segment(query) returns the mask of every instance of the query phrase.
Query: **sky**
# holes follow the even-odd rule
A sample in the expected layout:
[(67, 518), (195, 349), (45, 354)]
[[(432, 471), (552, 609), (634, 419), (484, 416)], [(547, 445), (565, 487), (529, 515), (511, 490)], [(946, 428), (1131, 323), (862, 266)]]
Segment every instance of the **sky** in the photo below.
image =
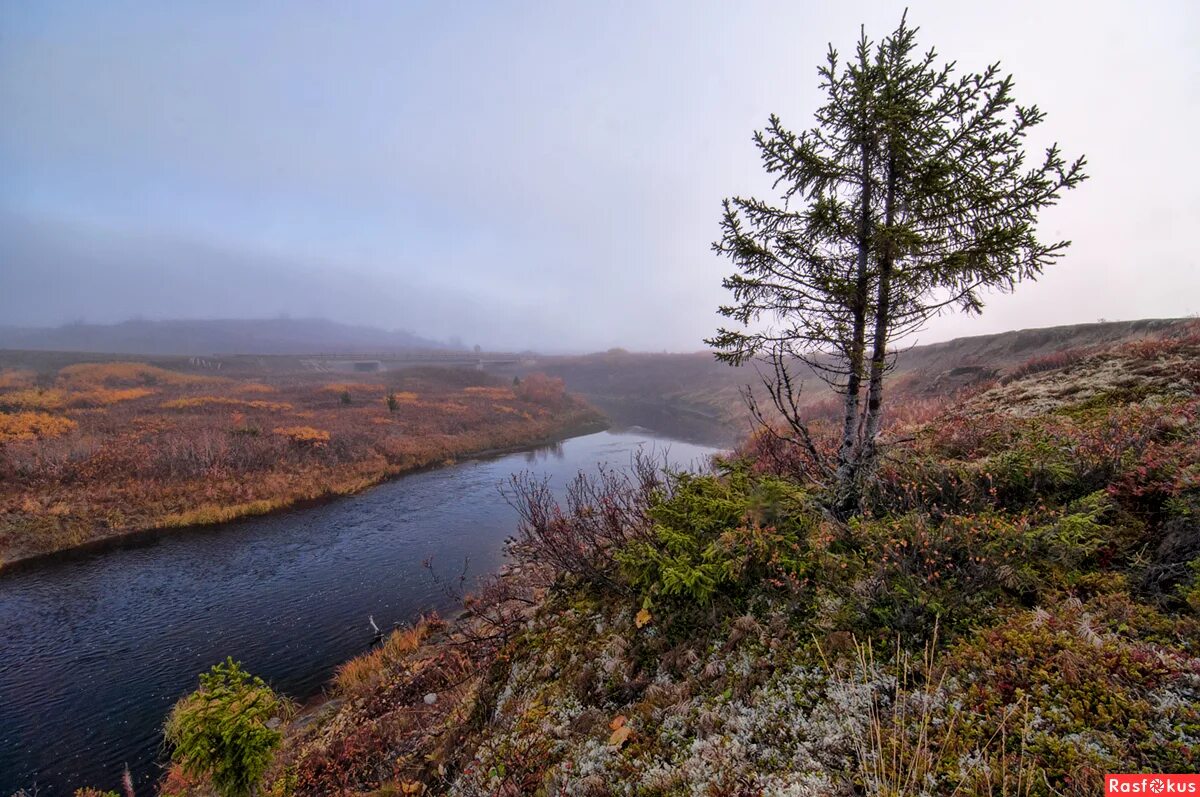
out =
[[(0, 0), (0, 326), (167, 318), (317, 316), (502, 349), (693, 351), (716, 329), (730, 263), (713, 254), (722, 197), (772, 194), (750, 137), (775, 112), (792, 129), (806, 129), (820, 100), (816, 71), (829, 43), (848, 53), (862, 24), (875, 39), (893, 30), (905, 6), (891, 2), (569, 2), (133, 3)], [(972, 71), (998, 60), (1015, 77), (1015, 97), (1048, 113), (1032, 145), (1058, 140), (1067, 156), (1087, 154), (1091, 179), (1042, 216), (1044, 237), (1074, 241), (1065, 259), (1011, 295), (992, 295), (982, 317), (944, 316), (931, 323), (917, 342), (1048, 325), (1200, 314), (1200, 257), (1194, 241), (1200, 220), (1200, 6), (1192, 2), (913, 2), (907, 18), (921, 29), (920, 42)]]

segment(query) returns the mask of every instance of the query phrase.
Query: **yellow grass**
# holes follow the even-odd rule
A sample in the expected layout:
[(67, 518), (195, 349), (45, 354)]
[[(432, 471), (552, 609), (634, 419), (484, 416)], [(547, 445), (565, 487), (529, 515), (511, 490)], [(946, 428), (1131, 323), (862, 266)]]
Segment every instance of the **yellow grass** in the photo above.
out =
[(82, 363), (66, 366), (58, 372), (59, 383), (70, 386), (113, 385), (180, 385), (214, 383), (224, 381), (219, 378), (181, 373), (161, 368), (144, 363), (130, 362), (110, 362), (106, 363)]
[(0, 406), (4, 406), (30, 410), (55, 410), (77, 407), (102, 407), (124, 401), (137, 399), (153, 394), (154, 390), (147, 388), (97, 388), (79, 391), (69, 391), (56, 388), (49, 389), (26, 389), (0, 394)]
[(266, 514), (295, 504), (299, 502), (354, 494), (376, 485), (391, 476), (397, 475), (399, 469), (383, 468), (359, 477), (337, 479), (332, 482), (324, 479), (291, 485), (291, 492), (280, 497), (229, 504), (206, 503), (190, 510), (168, 514), (153, 525), (159, 528), (176, 528), (189, 526), (218, 524), (241, 518)]
[(319, 446), (323, 445), (329, 441), (330, 435), (328, 431), (322, 430), (307, 426), (293, 426), (291, 427), (277, 427), (272, 430), (274, 434), (285, 436), (297, 443)]
[(60, 409), (66, 406), (68, 395), (66, 391), (55, 389), (46, 390), (29, 388), (6, 393), (0, 396), (0, 406), (14, 407), (26, 409), (38, 409), (45, 410)]
[(38, 412), (20, 412), (12, 414), (0, 414), (0, 442), (52, 437), (64, 434), (76, 428), (76, 423), (69, 419)]
[(293, 409), (291, 404), (283, 402), (272, 402), (260, 400), (250, 400), (221, 396), (194, 396), (176, 399), (165, 402), (160, 406), (164, 409), (198, 409), (210, 407), (221, 407), (279, 412)]
[(511, 400), (514, 396), (513, 391), (507, 387), (473, 386), (464, 388), (463, 392), (470, 395), (486, 397), (487, 398), (501, 400)]
[(380, 647), (350, 660), (341, 665), (336, 672), (334, 679), (335, 686), (338, 692), (344, 695), (360, 694), (374, 686), (386, 675), (389, 668), (397, 664), (408, 654), (418, 649), (428, 635), (429, 629), (423, 621), (412, 629), (398, 630), (392, 633)]
[(418, 402), (419, 398), (417, 394), (413, 392), (397, 392), (392, 394), (396, 401), (400, 403), (406, 403), (413, 404)]
[(429, 402), (428, 406), (439, 412), (451, 414), (460, 414), (470, 412), (471, 408), (466, 405), (456, 401), (445, 401), (441, 402)]
[(75, 394), (68, 399), (68, 406), (107, 406), (119, 402), (133, 400), (152, 395), (157, 391), (143, 387), (134, 387), (132, 388), (99, 388)]
[(175, 513), (165, 516), (158, 525), (163, 528), (170, 528), (221, 523), (240, 518), (266, 514), (289, 505), (291, 501), (283, 499), (264, 499), (229, 505), (207, 504), (188, 511)]

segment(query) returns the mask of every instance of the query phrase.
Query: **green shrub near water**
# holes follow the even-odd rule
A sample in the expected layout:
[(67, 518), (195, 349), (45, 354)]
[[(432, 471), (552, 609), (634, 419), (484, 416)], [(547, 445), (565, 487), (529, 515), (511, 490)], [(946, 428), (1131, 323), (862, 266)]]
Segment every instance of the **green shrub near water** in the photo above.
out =
[(811, 559), (806, 555), (809, 534), (815, 523), (805, 503), (805, 493), (796, 484), (773, 477), (752, 477), (745, 469), (734, 468), (724, 475), (677, 474), (673, 491), (648, 508), (653, 530), (650, 538), (636, 541), (615, 555), (624, 577), (642, 594), (647, 605), (657, 600), (678, 600), (688, 603), (707, 604), (718, 598), (737, 600), (749, 587), (771, 578), (795, 580), (802, 576)]
[(282, 737), (281, 733), (267, 724), (287, 710), (287, 702), (276, 694), (263, 680), (246, 672), (231, 657), (200, 676), (200, 688), (175, 704), (165, 726), (166, 741), (173, 747), (172, 760), (190, 776), (207, 778), (222, 796), (235, 797), (253, 794), (262, 778)]

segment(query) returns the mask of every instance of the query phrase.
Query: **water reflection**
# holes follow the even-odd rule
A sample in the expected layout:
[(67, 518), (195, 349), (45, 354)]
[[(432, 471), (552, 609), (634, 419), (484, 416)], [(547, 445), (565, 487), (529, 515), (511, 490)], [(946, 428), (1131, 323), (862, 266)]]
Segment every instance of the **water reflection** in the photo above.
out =
[(524, 455), (525, 461), (530, 464), (534, 464), (545, 461), (552, 458), (560, 461), (565, 459), (564, 443), (560, 442), (551, 444), (527, 451)]

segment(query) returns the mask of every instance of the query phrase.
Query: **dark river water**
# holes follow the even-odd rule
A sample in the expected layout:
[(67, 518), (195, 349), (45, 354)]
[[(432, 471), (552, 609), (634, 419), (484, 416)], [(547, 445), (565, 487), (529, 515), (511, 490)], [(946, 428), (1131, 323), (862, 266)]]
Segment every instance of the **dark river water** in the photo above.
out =
[(70, 553), (0, 576), (0, 796), (36, 787), (39, 797), (64, 794), (86, 784), (115, 790), (126, 762), (141, 786), (161, 775), (161, 723), (173, 702), (197, 686), (197, 674), (230, 655), (284, 693), (302, 700), (321, 690), (337, 664), (371, 646), (368, 614), (384, 629), (413, 621), (421, 612), (457, 608), (421, 565), (429, 557), (442, 574), (457, 577), (467, 556), (471, 575), (494, 571), (502, 561), (503, 540), (514, 531), (515, 514), (499, 494), (498, 485), (512, 473), (528, 470), (549, 476), (559, 488), (579, 470), (591, 470), (601, 461), (625, 467), (639, 445), (663, 453), (678, 466), (697, 463), (714, 450), (704, 446), (654, 439), (646, 434), (601, 432), (532, 451), (472, 461), (406, 476), (359, 494), (315, 507), (210, 528), (141, 537), (106, 551)]

